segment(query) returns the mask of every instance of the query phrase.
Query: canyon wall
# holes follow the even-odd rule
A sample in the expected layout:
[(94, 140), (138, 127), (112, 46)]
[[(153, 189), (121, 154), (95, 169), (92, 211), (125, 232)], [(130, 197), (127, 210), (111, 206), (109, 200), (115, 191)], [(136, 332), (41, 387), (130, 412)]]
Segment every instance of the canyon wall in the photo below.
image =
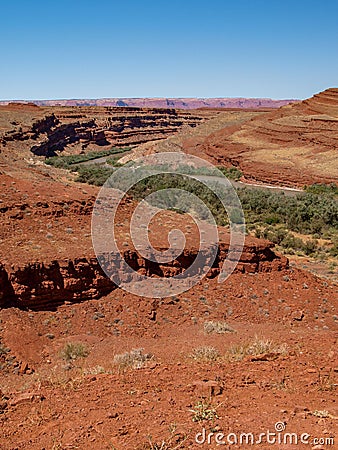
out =
[(171, 136), (184, 127), (194, 127), (218, 112), (202, 111), (187, 111), (159, 108), (97, 107), (42, 107), (12, 103), (6, 106), (0, 106), (0, 149), (24, 144), (32, 153), (39, 156), (54, 156), (56, 152), (79, 153), (89, 148), (93, 150), (106, 146), (128, 146), (166, 138)]

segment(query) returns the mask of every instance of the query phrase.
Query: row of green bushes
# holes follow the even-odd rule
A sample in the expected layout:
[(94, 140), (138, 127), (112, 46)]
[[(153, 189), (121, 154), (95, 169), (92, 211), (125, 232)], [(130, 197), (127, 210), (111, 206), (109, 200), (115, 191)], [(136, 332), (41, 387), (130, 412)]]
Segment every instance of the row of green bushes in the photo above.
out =
[(308, 192), (303, 193), (296, 196), (287, 196), (282, 193), (272, 193), (262, 190), (245, 189), (237, 190), (244, 210), (246, 214), (247, 223), (283, 224), (289, 229), (293, 231), (305, 234), (315, 234), (328, 236), (338, 231), (338, 199), (334, 194), (328, 195), (321, 195)]
[[(295, 196), (288, 196), (283, 193), (273, 192), (261, 189), (239, 188), (237, 192), (245, 214), (246, 224), (254, 224), (261, 223), (269, 225), (284, 225), (287, 229), (304, 234), (314, 234), (318, 236), (331, 237), (338, 231), (338, 200), (333, 190), (322, 195), (308, 191)], [(215, 194), (202, 183), (182, 175), (161, 174), (146, 178), (133, 187), (130, 194), (137, 199), (141, 199), (153, 192), (168, 188), (175, 188), (194, 193), (198, 197), (208, 206), (218, 224), (223, 225), (227, 223), (227, 215), (221, 203)], [(78, 169), (78, 181), (99, 185), (103, 184), (109, 176), (113, 173), (114, 169), (110, 169), (93, 166), (83, 166)], [(171, 197), (169, 202), (173, 202), (172, 207), (179, 209), (179, 205), (175, 205), (175, 199)], [(229, 195), (228, 201), (234, 205), (236, 200)], [(123, 176), (128, 185), (128, 176), (126, 171)], [(213, 189), (217, 191), (217, 182)]]
[(308, 186), (304, 186), (304, 190), (307, 192), (316, 194), (325, 195), (325, 194), (332, 195), (338, 195), (338, 185), (334, 183), (326, 184), (317, 183)]
[(112, 175), (114, 171), (113, 167), (111, 168), (106, 167), (102, 167), (98, 165), (85, 165), (83, 166), (76, 166), (72, 169), (77, 172), (76, 182), (79, 182), (91, 184), (91, 185), (102, 186), (108, 178)]
[(93, 160), (102, 157), (124, 153), (130, 150), (130, 147), (120, 148), (114, 147), (110, 149), (95, 152), (91, 152), (75, 155), (65, 155), (57, 156), (46, 158), (45, 163), (53, 166), (59, 168), (68, 169), (72, 166), (80, 163)]
[(308, 256), (318, 254), (336, 257), (338, 256), (338, 236), (336, 235), (331, 241), (320, 244), (318, 240), (313, 236), (310, 238), (301, 238), (295, 235), (282, 226), (270, 226), (265, 227), (261, 225), (257, 225), (249, 228), (253, 229), (256, 237), (270, 240), (290, 254), (298, 251)]
[(285, 228), (280, 226), (266, 226), (268, 227), (255, 226), (254, 228), (256, 237), (261, 238), (267, 239), (273, 242), (281, 247), (285, 249), (289, 252), (291, 249), (295, 251), (300, 251), (307, 255), (313, 255), (318, 249), (318, 240), (314, 239), (308, 239), (304, 240), (300, 238), (295, 236)]

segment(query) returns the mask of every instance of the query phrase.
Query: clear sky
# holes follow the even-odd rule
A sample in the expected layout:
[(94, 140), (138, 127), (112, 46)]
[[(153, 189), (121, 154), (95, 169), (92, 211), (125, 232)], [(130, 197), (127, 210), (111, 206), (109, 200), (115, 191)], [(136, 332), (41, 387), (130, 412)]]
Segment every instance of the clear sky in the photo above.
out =
[(241, 97), (306, 98), (328, 87), (338, 86), (338, 0), (154, 0), (0, 0), (0, 99), (100, 98), (105, 97)]

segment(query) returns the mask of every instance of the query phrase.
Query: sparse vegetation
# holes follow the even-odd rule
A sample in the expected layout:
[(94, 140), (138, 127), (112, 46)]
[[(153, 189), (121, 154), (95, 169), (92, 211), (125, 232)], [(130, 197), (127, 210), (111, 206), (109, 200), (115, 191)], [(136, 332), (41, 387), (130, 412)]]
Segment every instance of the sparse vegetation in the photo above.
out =
[(204, 323), (204, 331), (208, 334), (215, 333), (219, 334), (223, 334), (228, 332), (232, 333), (236, 331), (229, 325), (226, 322), (222, 321), (208, 321)]
[(97, 365), (98, 366), (83, 369), (83, 375), (94, 375), (106, 373), (106, 371), (104, 367)]
[(182, 448), (183, 442), (179, 442), (178, 444), (173, 444), (169, 441), (162, 441), (159, 443), (153, 443), (150, 439), (149, 443), (150, 447), (149, 448), (148, 446), (149, 450), (177, 450), (181, 448)]
[(284, 249), (286, 253), (290, 253), (291, 254), (298, 251), (308, 256), (314, 255), (319, 249), (319, 245), (318, 240), (310, 237), (305, 240), (288, 231), (284, 226), (272, 226), (270, 225), (265, 227), (261, 225), (258, 225), (254, 227), (256, 237), (261, 238), (267, 239), (273, 242), (277, 245)]
[(177, 450), (183, 448), (183, 445), (187, 438), (188, 437), (181, 433), (177, 433), (176, 429), (178, 425), (174, 424), (169, 425), (169, 430), (170, 436), (166, 439), (162, 440), (159, 442), (153, 442), (151, 435), (149, 438), (149, 447), (147, 446), (145, 450)]
[(214, 421), (214, 420), (219, 418), (216, 409), (208, 402), (203, 400), (199, 400), (196, 404), (193, 409), (190, 410), (191, 413), (193, 413), (192, 421), (195, 422), (210, 421)]
[(114, 363), (120, 370), (133, 369), (138, 369), (144, 367), (145, 364), (154, 357), (152, 354), (143, 353), (144, 349), (134, 349), (128, 352), (121, 354), (115, 355), (114, 359)]
[(316, 417), (323, 418), (330, 418), (331, 415), (330, 414), (327, 410), (316, 410), (312, 412), (312, 415)]
[(4, 346), (6, 345), (3, 345), (0, 341), (0, 356), (2, 355), (6, 355), (8, 353), (9, 349)]
[(245, 344), (237, 345), (232, 346), (228, 351), (228, 356), (230, 360), (236, 361), (240, 361), (248, 356), (256, 356), (269, 353), (280, 354), (287, 354), (287, 348), (285, 344), (279, 344), (275, 343), (271, 340), (262, 338), (256, 336), (253, 341)]
[(190, 357), (196, 361), (203, 362), (210, 362), (215, 361), (220, 358), (220, 354), (218, 350), (215, 348), (211, 346), (202, 346), (194, 349), (190, 355)]
[(335, 382), (331, 369), (329, 373), (324, 373), (324, 374), (319, 371), (318, 376), (318, 387), (319, 391), (330, 391), (334, 390), (336, 385)]
[(61, 357), (68, 362), (74, 361), (75, 360), (79, 358), (83, 358), (88, 356), (89, 352), (89, 351), (85, 345), (81, 343), (67, 343), (63, 348), (61, 352)]

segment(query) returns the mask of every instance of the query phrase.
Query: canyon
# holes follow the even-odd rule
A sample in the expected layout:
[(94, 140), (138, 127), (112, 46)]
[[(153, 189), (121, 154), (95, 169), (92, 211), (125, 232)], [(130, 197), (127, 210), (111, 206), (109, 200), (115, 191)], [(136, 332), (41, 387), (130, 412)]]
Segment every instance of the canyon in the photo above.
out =
[[(124, 274), (112, 253), (95, 255), (92, 239), (92, 212), (100, 187), (74, 181), (77, 174), (45, 164), (45, 157), (56, 155), (75, 155), (126, 146), (131, 150), (122, 156), (124, 162), (142, 155), (171, 150), (194, 154), (225, 167), (236, 165), (242, 172), (242, 180), (294, 186), (313, 181), (330, 182), (336, 180), (336, 150), (337, 92), (332, 89), (311, 99), (272, 111), (264, 108), (242, 109), (157, 109), (123, 106), (41, 106), (18, 103), (0, 106), (0, 418), (1, 427), (0, 447), (7, 450), (78, 449), (102, 450), (111, 448), (143, 450), (196, 448), (195, 436), (203, 428), (230, 432), (247, 430), (257, 434), (282, 421), (288, 432), (331, 438), (335, 437), (338, 412), (334, 396), (338, 380), (337, 331), (337, 286), (334, 281), (314, 275), (279, 253), (272, 242), (247, 235), (237, 268), (225, 282), (219, 282), (218, 275), (229, 248), (229, 229), (220, 226), (216, 260), (205, 277), (191, 289), (178, 295), (158, 298), (143, 297), (116, 287)], [(156, 250), (167, 250), (169, 232), (180, 229), (186, 239), (183, 252), (172, 261), (157, 264), (146, 259), (133, 244), (130, 228), (131, 217), (139, 202), (126, 195), (117, 211), (115, 237), (125, 261), (139, 273), (155, 279), (182, 274), (196, 257), (200, 236), (195, 222), (189, 215), (167, 210), (159, 211), (148, 226), (149, 238)], [(107, 277), (98, 262), (99, 256), (113, 271), (113, 281)], [(284, 168), (288, 157), (301, 172)], [(327, 171), (323, 172), (323, 159), (327, 157)], [(203, 414), (212, 414), (212, 420), (206, 420)]]
[(78, 108), (66, 107), (40, 107), (32, 104), (16, 103), (11, 103), (5, 106), (0, 106), (0, 144), (3, 152), (5, 148), (12, 150), (20, 143), (20, 150), (27, 149), (33, 154), (39, 156), (55, 156), (56, 152), (77, 153), (114, 146), (127, 146), (165, 138), (174, 134), (183, 127), (193, 127), (217, 113), (206, 111), (187, 111), (171, 109), (129, 108), (107, 107), (82, 107)]

